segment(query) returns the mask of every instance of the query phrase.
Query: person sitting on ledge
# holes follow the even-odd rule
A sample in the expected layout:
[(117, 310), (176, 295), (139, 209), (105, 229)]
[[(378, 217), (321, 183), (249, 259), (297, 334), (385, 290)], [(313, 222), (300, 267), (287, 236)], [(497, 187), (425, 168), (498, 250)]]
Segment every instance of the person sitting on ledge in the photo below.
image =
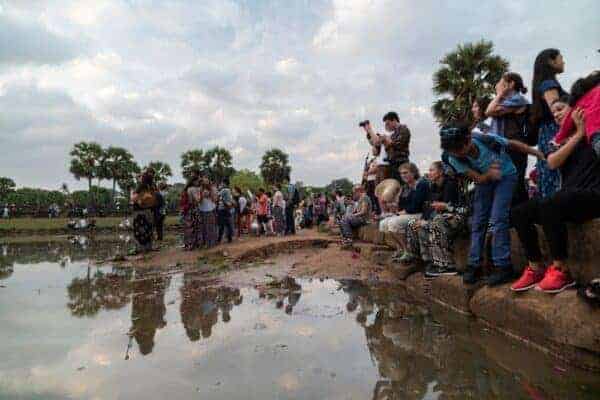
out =
[(372, 209), (371, 201), (362, 185), (355, 185), (353, 192), (353, 199), (358, 202), (352, 213), (345, 216), (343, 218), (340, 225), (340, 231), (342, 238), (342, 248), (351, 250), (353, 241), (353, 229), (355, 229), (368, 224)]
[[(582, 223), (600, 216), (600, 159), (594, 151), (593, 144), (586, 140), (586, 130), (583, 110), (577, 109), (572, 112), (572, 119), (576, 127), (575, 132), (555, 151), (548, 156), (548, 166), (552, 169), (559, 169), (561, 174), (562, 188), (548, 199), (532, 199), (513, 210), (512, 221), (524, 248), (529, 262), (518, 281), (511, 286), (512, 291), (524, 291), (533, 287), (548, 293), (557, 293), (575, 285), (567, 264), (568, 254), (568, 241), (566, 223)], [(535, 224), (541, 225), (550, 249), (552, 263), (546, 270), (542, 264), (542, 258)]]
[(482, 256), (488, 225), (493, 234), (492, 249), (492, 259), (494, 270), (487, 280), (487, 285), (492, 286), (507, 282), (513, 277), (509, 227), (509, 214), (515, 185), (517, 181), (517, 171), (506, 150), (511, 149), (544, 158), (541, 152), (522, 143), (492, 134), (481, 135), (474, 133), (470, 134), (466, 124), (445, 125), (440, 132), (441, 148), (449, 154), (448, 160), (450, 165), (458, 173), (469, 178), (476, 183), (473, 202), (473, 215), (471, 225), (471, 244), (467, 268), (463, 276), (463, 283), (472, 285), (478, 281), (482, 268)]
[(457, 181), (445, 176), (443, 162), (435, 161), (430, 166), (428, 178), (431, 183), (429, 192), (421, 219), (413, 219), (408, 223), (407, 232), (407, 256), (406, 262), (413, 262), (419, 256), (425, 263), (425, 277), (433, 277), (444, 275), (456, 275), (457, 271), (454, 259), (453, 248), (453, 240), (464, 227), (466, 219), (466, 209), (459, 204), (459, 194)]
[(393, 240), (396, 244), (397, 250), (396, 254), (392, 258), (393, 261), (404, 262), (408, 262), (411, 257), (406, 251), (406, 245), (405, 240), (408, 223), (412, 220), (421, 218), (425, 201), (428, 196), (429, 188), (428, 180), (420, 179), (419, 171), (416, 165), (412, 163), (405, 163), (400, 166), (399, 171), (405, 186), (404, 190), (399, 197), (398, 206), (398, 212), (380, 221), (380, 231), (390, 233)]

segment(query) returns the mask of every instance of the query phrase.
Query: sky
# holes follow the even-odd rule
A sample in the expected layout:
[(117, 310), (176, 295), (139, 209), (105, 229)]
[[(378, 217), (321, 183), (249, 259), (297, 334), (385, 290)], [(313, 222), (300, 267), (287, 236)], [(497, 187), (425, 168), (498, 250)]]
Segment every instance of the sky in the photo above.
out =
[(181, 181), (180, 156), (186, 150), (220, 145), (232, 151), (234, 167), (257, 170), (264, 151), (277, 146), (290, 155), (292, 180), (320, 186), (342, 176), (358, 181), (368, 149), (363, 132), (356, 127), (359, 120), (370, 119), (381, 132), (383, 114), (394, 109), (412, 131), (411, 157), (422, 169), (439, 157), (437, 130), (430, 109), (435, 98), (431, 90), (433, 73), (439, 66), (439, 60), (460, 43), (485, 39), (494, 41), (496, 53), (509, 60), (511, 68), (530, 83), (534, 58), (542, 48), (558, 47), (566, 59), (566, 72), (558, 78), (564, 87), (600, 66), (600, 4), (597, 0), (537, 1), (325, 0), (194, 0), (184, 1), (122, 0), (0, 0), (0, 176), (12, 177), (18, 185), (58, 189), (64, 181), (72, 188), (86, 188), (86, 181), (76, 182), (69, 172), (69, 152), (75, 142), (84, 141), (127, 147), (142, 166), (152, 160), (166, 161), (174, 168), (173, 182)]

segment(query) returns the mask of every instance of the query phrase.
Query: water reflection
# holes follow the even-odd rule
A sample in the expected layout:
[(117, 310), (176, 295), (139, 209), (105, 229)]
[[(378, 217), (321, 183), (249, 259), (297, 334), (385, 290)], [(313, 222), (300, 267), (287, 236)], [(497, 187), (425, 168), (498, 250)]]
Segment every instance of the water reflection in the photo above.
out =
[(171, 277), (162, 275), (160, 272), (151, 270), (141, 271), (138, 270), (132, 283), (133, 293), (132, 297), (131, 320), (132, 325), (129, 331), (129, 335), (134, 338), (138, 345), (140, 353), (144, 355), (150, 354), (154, 347), (154, 339), (157, 330), (165, 327), (167, 323), (164, 317), (166, 312), (165, 299), (165, 294), (171, 282)]
[(67, 288), (67, 292), (69, 300), (67, 306), (70, 310), (72, 315), (78, 317), (94, 317), (101, 309), (112, 310), (120, 309), (128, 304), (130, 300), (131, 286), (129, 280), (132, 275), (132, 270), (127, 268), (112, 267), (112, 271), (108, 273), (99, 268), (95, 268), (88, 265), (85, 276), (81, 277), (78, 276), (73, 278)]
[(243, 297), (238, 289), (227, 287), (215, 287), (210, 285), (210, 282), (203, 281), (197, 274), (191, 273), (184, 273), (183, 280), (183, 284), (180, 290), (181, 296), (180, 312), (181, 320), (188, 338), (191, 342), (198, 341), (201, 337), (205, 339), (211, 337), (213, 326), (217, 324), (219, 311), (221, 311), (221, 319), (223, 323), (228, 323), (231, 319), (231, 311), (233, 307), (241, 305), (243, 301)]
[(293, 277), (286, 277), (280, 280), (276, 280), (264, 286), (258, 288), (260, 298), (265, 298), (274, 302), (277, 309), (283, 309), (286, 314), (291, 315), (295, 306), (297, 305), (300, 300), (302, 293), (302, 287)]

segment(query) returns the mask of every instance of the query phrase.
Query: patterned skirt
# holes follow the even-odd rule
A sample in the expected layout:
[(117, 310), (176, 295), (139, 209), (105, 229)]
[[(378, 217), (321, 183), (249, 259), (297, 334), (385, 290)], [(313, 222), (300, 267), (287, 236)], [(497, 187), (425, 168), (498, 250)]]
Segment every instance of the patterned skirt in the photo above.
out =
[(275, 233), (283, 234), (285, 231), (285, 217), (284, 210), (283, 208), (279, 206), (275, 206), (274, 208), (273, 206), (273, 219), (274, 217), (273, 228)]
[(213, 247), (217, 244), (218, 234), (217, 220), (216, 211), (212, 211), (206, 212), (200, 211), (198, 212), (197, 233), (197, 242), (199, 246), (208, 248)]
[(143, 210), (136, 210), (133, 214), (133, 233), (138, 245), (138, 250), (143, 251), (148, 251), (152, 249), (152, 244), (154, 225), (154, 215), (151, 209), (145, 209)]
[(191, 208), (183, 217), (183, 236), (185, 248), (190, 250), (194, 249), (198, 247), (198, 234), (197, 232), (198, 228), (199, 216), (198, 212), (195, 208)]
[[(543, 160), (539, 160), (536, 165), (536, 167), (538, 174), (538, 180), (537, 184), (540, 197), (547, 198), (551, 196), (559, 189), (560, 183), (560, 177), (558, 171), (549, 169), (547, 161)], [(547, 155), (550, 150), (550, 143), (554, 137), (559, 128), (557, 124), (553, 122), (548, 122), (541, 125), (539, 130), (538, 149)]]

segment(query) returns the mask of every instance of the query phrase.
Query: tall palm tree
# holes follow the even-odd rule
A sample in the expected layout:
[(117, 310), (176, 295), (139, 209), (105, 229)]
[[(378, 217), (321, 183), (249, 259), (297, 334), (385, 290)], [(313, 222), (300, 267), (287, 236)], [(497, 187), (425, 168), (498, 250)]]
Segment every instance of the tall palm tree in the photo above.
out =
[(112, 201), (114, 205), (117, 182), (120, 180), (126, 179), (130, 174), (138, 172), (139, 174), (139, 167), (133, 158), (133, 155), (126, 149), (119, 147), (110, 146), (104, 151), (104, 155), (101, 164), (101, 168), (103, 172), (101, 175), (108, 179), (112, 180), (113, 183), (112, 188)]
[(433, 74), (433, 91), (436, 95), (443, 96), (434, 102), (432, 109), (435, 119), (441, 124), (457, 121), (468, 121), (472, 120), (471, 107), (476, 98), (493, 95), (495, 84), (507, 70), (509, 65), (508, 61), (497, 55), (493, 55), (493, 42), (483, 40), (475, 43), (459, 44), (456, 50), (445, 55), (439, 63), (443, 66)]
[(154, 179), (156, 183), (162, 182), (166, 183), (169, 177), (173, 176), (171, 168), (168, 164), (160, 161), (151, 161), (144, 169), (152, 168), (155, 172)]
[(210, 177), (213, 182), (221, 182), (226, 178), (230, 178), (235, 171), (232, 165), (232, 156), (230, 152), (224, 148), (217, 146), (206, 152), (204, 156), (205, 160), (206, 169)]
[(74, 145), (74, 146), (70, 153), (72, 158), (71, 160), (70, 171), (74, 176), (77, 181), (85, 177), (88, 181), (88, 191), (92, 194), (92, 179), (101, 175), (100, 163), (103, 157), (103, 149), (97, 142), (81, 142)]
[(261, 174), (266, 184), (270, 185), (283, 183), (290, 174), (291, 172), (291, 168), (288, 163), (289, 156), (281, 150), (276, 148), (274, 148), (265, 152), (262, 158), (262, 162), (259, 168), (260, 168)]
[(185, 179), (189, 179), (191, 174), (191, 170), (194, 169), (202, 170), (206, 167), (204, 154), (203, 150), (199, 149), (195, 149), (184, 152), (181, 156), (181, 162), (182, 174)]

